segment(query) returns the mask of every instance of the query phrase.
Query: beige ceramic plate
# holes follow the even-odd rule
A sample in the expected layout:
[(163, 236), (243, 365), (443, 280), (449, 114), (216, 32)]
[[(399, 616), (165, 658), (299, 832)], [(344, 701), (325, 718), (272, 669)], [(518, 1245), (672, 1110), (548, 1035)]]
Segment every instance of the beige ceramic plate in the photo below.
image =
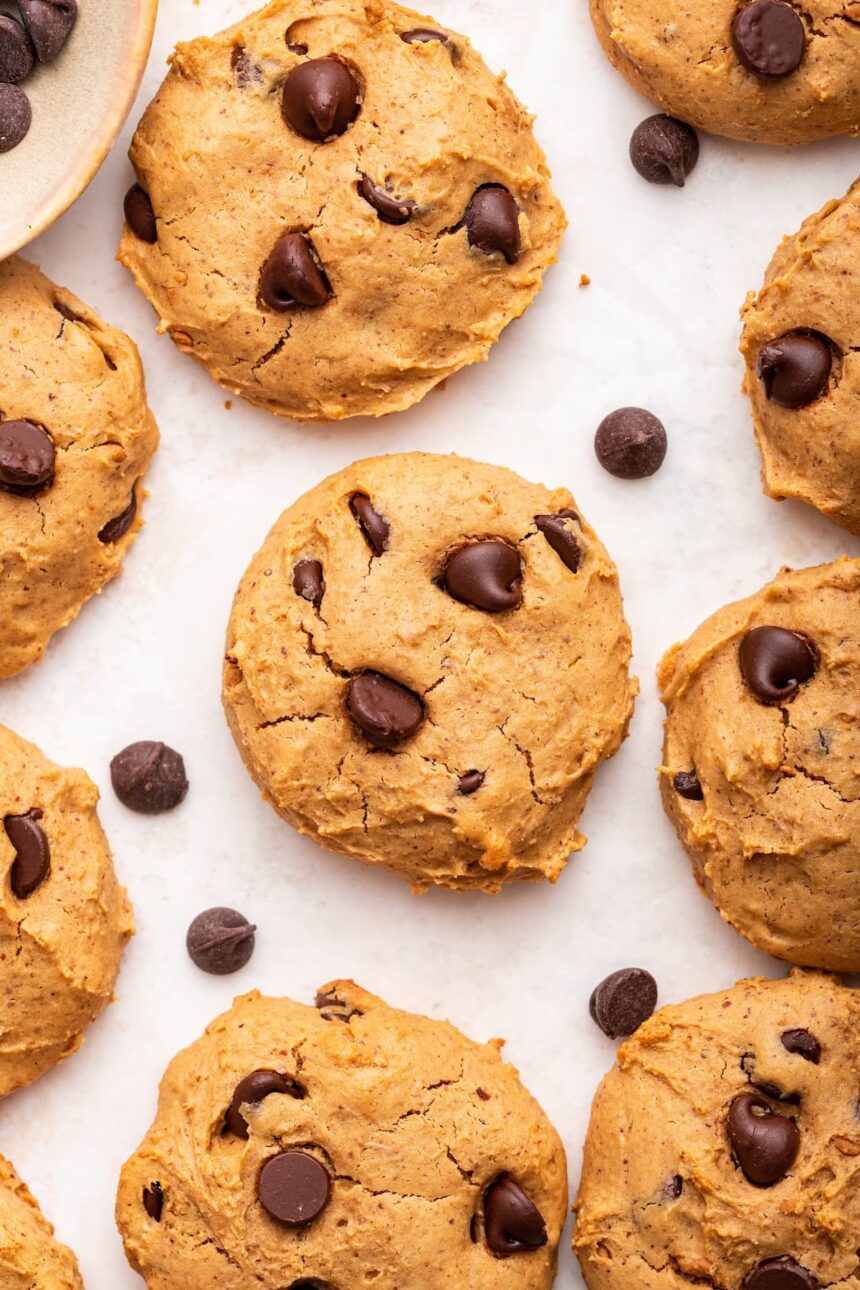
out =
[(139, 86), (151, 45), (158, 0), (79, 0), (79, 16), (72, 34), (54, 64), (37, 68), (23, 86), (32, 101), (33, 121), (26, 139), (16, 148), (0, 157), (0, 260), (26, 244), (56, 220), (81, 193), (99, 169), (125, 121)]

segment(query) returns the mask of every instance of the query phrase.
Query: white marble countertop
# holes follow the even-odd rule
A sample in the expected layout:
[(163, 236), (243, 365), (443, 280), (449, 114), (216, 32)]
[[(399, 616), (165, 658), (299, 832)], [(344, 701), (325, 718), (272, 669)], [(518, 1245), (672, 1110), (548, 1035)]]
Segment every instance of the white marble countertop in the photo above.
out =
[[(488, 363), (460, 374), (407, 415), (301, 430), (225, 398), (199, 367), (154, 333), (154, 316), (114, 258), (130, 171), (125, 154), (131, 122), (89, 191), (28, 254), (139, 342), (163, 442), (151, 475), (146, 527), (120, 579), (55, 642), (41, 666), (0, 687), (0, 718), (61, 762), (83, 765), (103, 789), (102, 818), (136, 909), (139, 934), (127, 953), (116, 1000), (73, 1059), (0, 1106), (0, 1142), (80, 1259), (88, 1290), (132, 1290), (142, 1282), (126, 1267), (112, 1218), (117, 1171), (152, 1119), (158, 1080), (168, 1059), (239, 993), (253, 987), (310, 1001), (318, 983), (348, 975), (398, 1005), (452, 1020), (475, 1038), (507, 1036), (507, 1052), (564, 1136), (575, 1187), (590, 1099), (614, 1049), (587, 1018), (592, 985), (615, 967), (638, 963), (656, 974), (664, 1002), (724, 986), (750, 971), (780, 974), (783, 967), (748, 948), (698, 893), (680, 846), (661, 812), (655, 778), (662, 735), (653, 671), (661, 652), (722, 603), (754, 590), (783, 564), (801, 565), (860, 551), (859, 544), (803, 506), (764, 499), (737, 350), (738, 311), (747, 290), (758, 286), (777, 239), (855, 179), (859, 143), (841, 140), (791, 153), (704, 139), (698, 168), (684, 191), (647, 186), (627, 162), (628, 135), (650, 108), (603, 62), (582, 0), (553, 0), (525, 9), (513, 0), (434, 0), (436, 19), (464, 32), (532, 110), (571, 224), (560, 262), (528, 315), (509, 329)], [(491, 898), (440, 893), (415, 898), (398, 880), (330, 855), (297, 836), (263, 804), (240, 763), (220, 710), (221, 641), (236, 581), (280, 510), (324, 475), (362, 455), (404, 449), (453, 450), (513, 467), (527, 477), (569, 486), (619, 564), (642, 690), (630, 738), (599, 778), (582, 824), (591, 841), (555, 887), (526, 887)], [(174, 814), (149, 819), (126, 812), (109, 789), (108, 761), (125, 743), (160, 737), (184, 752), (191, 782), (188, 799)], [(592, 435), (603, 414), (629, 402), (652, 408), (668, 426), (669, 450), (664, 468), (649, 481), (628, 484), (605, 475), (593, 457)], [(248, 967), (234, 978), (207, 978), (186, 959), (183, 934), (192, 916), (212, 904), (234, 904), (259, 924), (257, 951)], [(156, 89), (172, 44), (239, 19), (245, 0), (162, 0), (153, 53), (132, 123)], [(560, 1290), (580, 1284), (566, 1231), (561, 1252)]]

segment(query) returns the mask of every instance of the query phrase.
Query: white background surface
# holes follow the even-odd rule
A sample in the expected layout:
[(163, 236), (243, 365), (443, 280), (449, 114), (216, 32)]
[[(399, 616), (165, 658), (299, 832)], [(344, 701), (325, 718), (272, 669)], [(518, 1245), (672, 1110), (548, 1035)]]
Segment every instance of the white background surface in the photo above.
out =
[[(789, 153), (704, 138), (699, 166), (684, 191), (648, 186), (627, 161), (628, 135), (650, 108), (604, 63), (581, 0), (553, 0), (525, 7), (513, 0), (435, 0), (434, 17), (465, 33), (533, 111), (571, 226), (559, 262), (529, 315), (511, 327), (487, 363), (460, 374), (413, 411), (383, 420), (304, 430), (233, 402), (154, 328), (154, 315), (113, 258), (121, 227), (121, 200), (132, 177), (124, 154), (133, 123), (157, 87), (174, 41), (214, 31), (244, 14), (245, 0), (162, 0), (154, 50), (132, 121), (88, 193), (28, 254), (139, 342), (164, 442), (149, 478), (148, 522), (122, 577), (55, 642), (41, 666), (0, 688), (0, 718), (63, 763), (83, 765), (103, 790), (102, 818), (136, 909), (139, 934), (127, 953), (116, 1000), (73, 1059), (0, 1106), (0, 1141), (78, 1256), (89, 1290), (130, 1290), (142, 1284), (125, 1266), (112, 1215), (116, 1173), (153, 1118), (157, 1080), (168, 1060), (238, 993), (253, 987), (310, 1001), (318, 983), (347, 975), (400, 1006), (450, 1019), (475, 1038), (507, 1037), (507, 1053), (563, 1134), (575, 1187), (590, 1098), (615, 1049), (587, 1018), (592, 985), (615, 967), (638, 963), (656, 974), (664, 1002), (726, 986), (750, 970), (779, 975), (783, 967), (748, 948), (697, 892), (685, 856), (661, 813), (653, 770), (660, 760), (660, 718), (653, 671), (661, 652), (724, 602), (752, 591), (785, 563), (801, 565), (860, 551), (859, 544), (804, 507), (763, 498), (737, 351), (738, 309), (747, 290), (758, 286), (777, 239), (846, 187), (858, 171), (859, 144), (843, 140)], [(435, 893), (418, 898), (392, 876), (375, 874), (300, 839), (261, 802), (233, 746), (219, 706), (221, 644), (233, 590), (249, 558), (282, 508), (326, 474), (365, 454), (407, 449), (457, 450), (571, 490), (619, 564), (642, 690), (628, 743), (599, 778), (582, 824), (591, 842), (555, 886), (511, 889), (497, 897)], [(184, 753), (192, 786), (185, 804), (172, 815), (149, 819), (126, 812), (109, 789), (108, 761), (126, 742), (162, 738)], [(665, 420), (671, 445), (663, 470), (649, 482), (616, 482), (593, 459), (592, 433), (603, 414), (628, 402), (648, 406)], [(186, 958), (183, 934), (192, 916), (212, 904), (234, 904), (259, 924), (257, 952), (246, 970), (231, 979), (204, 977)], [(580, 1284), (565, 1232), (558, 1287)]]

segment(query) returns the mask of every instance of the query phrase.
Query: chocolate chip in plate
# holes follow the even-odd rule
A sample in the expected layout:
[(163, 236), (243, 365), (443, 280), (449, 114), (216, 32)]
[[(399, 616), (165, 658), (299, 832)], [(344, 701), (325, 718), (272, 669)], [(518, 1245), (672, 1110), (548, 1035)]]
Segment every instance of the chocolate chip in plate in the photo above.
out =
[(739, 60), (746, 69), (754, 74), (767, 79), (784, 77), (794, 72), (803, 60), (806, 46), (806, 31), (802, 18), (792, 5), (781, 0), (753, 0), (738, 7), (732, 25), (732, 44)]
[(158, 232), (156, 219), (149, 196), (139, 183), (135, 183), (129, 189), (124, 198), (124, 212), (125, 218), (133, 234), (140, 240), (148, 244), (155, 244), (158, 240)]
[(652, 1015), (656, 1007), (658, 992), (656, 982), (651, 974), (641, 968), (625, 968), (612, 973), (595, 988), (589, 1002), (589, 1011), (592, 1018), (602, 1031), (611, 1039), (630, 1036)]
[(360, 196), (375, 210), (380, 221), (393, 225), (402, 225), (410, 220), (416, 209), (416, 202), (411, 199), (398, 199), (385, 188), (381, 188), (374, 184), (367, 175), (363, 175), (357, 186)]
[(786, 409), (797, 409), (806, 406), (820, 398), (827, 390), (833, 362), (833, 345), (826, 337), (812, 332), (796, 332), (783, 335), (765, 344), (759, 352), (756, 362), (756, 373), (761, 381), (768, 400)]
[(534, 521), (537, 528), (543, 535), (549, 545), (570, 571), (576, 573), (580, 566), (582, 555), (580, 544), (572, 525), (579, 523), (579, 517), (576, 512), (570, 509), (566, 509), (556, 514), (535, 515)]
[(816, 1277), (790, 1256), (779, 1256), (762, 1261), (747, 1275), (742, 1284), (744, 1290), (817, 1290), (819, 1283)]
[(795, 1119), (776, 1113), (763, 1098), (749, 1092), (735, 1097), (730, 1106), (727, 1122), (728, 1137), (734, 1155), (747, 1181), (758, 1186), (773, 1186), (784, 1178), (796, 1159), (800, 1143), (800, 1133)]
[(469, 244), (485, 255), (500, 253), (509, 264), (513, 264), (518, 258), (521, 248), (521, 238), (519, 226), (519, 212), (516, 202), (507, 188), (497, 184), (487, 184), (478, 188), (471, 198), (463, 218)]
[(296, 594), (311, 603), (315, 609), (319, 610), (325, 591), (323, 567), (319, 560), (303, 559), (296, 563), (293, 570), (293, 588)]
[(483, 539), (462, 544), (447, 557), (440, 583), (452, 598), (468, 606), (493, 613), (497, 613), (517, 608), (522, 602), (522, 564), (518, 551), (503, 539)]
[(189, 926), (186, 938), (186, 945), (189, 956), (198, 968), (212, 975), (229, 975), (239, 970), (247, 964), (254, 952), (256, 926), (250, 923), (241, 913), (228, 907), (213, 907), (198, 915)]
[(361, 90), (350, 69), (338, 58), (328, 57), (309, 60), (294, 67), (286, 77), (282, 92), (281, 109), (284, 120), (302, 137), (317, 142), (327, 142), (343, 134), (357, 117), (361, 104)]
[(485, 1191), (483, 1201), (485, 1235), (490, 1251), (502, 1258), (523, 1252), (533, 1251), (545, 1245), (547, 1241), (546, 1227), (542, 1215), (531, 1199), (509, 1175), (500, 1175)]
[(130, 809), (143, 814), (158, 814), (175, 809), (185, 798), (189, 785), (182, 756), (161, 741), (139, 741), (126, 747), (111, 760), (110, 769), (112, 785), (120, 801)]
[(64, 46), (76, 22), (78, 10), (77, 0), (17, 0), (26, 27), (39, 61), (45, 63), (52, 61)]
[(273, 1070), (259, 1069), (246, 1076), (237, 1084), (229, 1107), (225, 1115), (224, 1126), (226, 1131), (242, 1139), (247, 1139), (249, 1135), (248, 1124), (241, 1111), (243, 1105), (257, 1105), (272, 1094), (284, 1094), (300, 1100), (305, 1096), (305, 1091), (296, 1081)]
[(658, 418), (648, 411), (638, 407), (623, 407), (611, 413), (600, 423), (595, 436), (595, 452), (598, 460), (607, 472), (618, 478), (630, 480), (639, 480), (653, 475), (663, 463), (667, 449), (667, 438), (665, 428)]
[(749, 630), (740, 642), (738, 657), (739, 667), (743, 679), (755, 698), (765, 704), (785, 703), (794, 698), (802, 685), (814, 676), (818, 667), (818, 655), (812, 643), (801, 634), (781, 627), (766, 625)]
[(137, 514), (137, 500), (135, 490), (132, 489), (130, 499), (126, 507), (104, 525), (98, 534), (99, 541), (106, 545), (114, 544), (127, 534), (133, 524)]
[(10, 872), (10, 884), (16, 899), (24, 900), (37, 890), (49, 875), (51, 866), (50, 847), (45, 831), (39, 822), (42, 818), (42, 811), (36, 807), (23, 814), (6, 816), (3, 821), (6, 834), (16, 853)]
[(21, 23), (10, 15), (0, 12), (0, 83), (9, 84), (17, 84), (25, 79), (33, 69), (35, 60), (32, 45)]
[(259, 283), (259, 297), (263, 304), (276, 311), (283, 312), (298, 306), (309, 308), (320, 307), (331, 298), (332, 292), (328, 279), (321, 266), (310, 238), (302, 232), (289, 232), (280, 237), (262, 268)]
[[(30, 497), (53, 482), (56, 459), (56, 454), (52, 438), (45, 429), (26, 420), (0, 421), (0, 489)], [(3, 89), (0, 85), (0, 96)]]
[(822, 1049), (821, 1043), (811, 1032), (804, 1028), (788, 1029), (781, 1036), (781, 1043), (785, 1050), (791, 1054), (796, 1055), (816, 1066), (820, 1064)]
[(10, 151), (21, 143), (29, 131), (32, 121), (32, 112), (29, 100), (26, 94), (19, 86), (4, 84), (0, 84), (0, 154)]
[(425, 713), (423, 702), (418, 695), (392, 678), (369, 670), (357, 676), (349, 683), (346, 699), (347, 709), (354, 722), (371, 743), (388, 748), (395, 746), (414, 734), (423, 722)]
[(328, 1204), (331, 1193), (331, 1177), (324, 1165), (306, 1151), (288, 1150), (268, 1159), (261, 1169), (258, 1180), (258, 1195), (262, 1205), (272, 1218), (289, 1226), (305, 1226), (315, 1220)]
[(672, 184), (682, 188), (695, 167), (699, 156), (699, 140), (695, 129), (684, 122), (665, 114), (654, 114), (641, 122), (634, 131), (630, 143), (630, 159), (637, 172), (650, 183), (663, 185)]

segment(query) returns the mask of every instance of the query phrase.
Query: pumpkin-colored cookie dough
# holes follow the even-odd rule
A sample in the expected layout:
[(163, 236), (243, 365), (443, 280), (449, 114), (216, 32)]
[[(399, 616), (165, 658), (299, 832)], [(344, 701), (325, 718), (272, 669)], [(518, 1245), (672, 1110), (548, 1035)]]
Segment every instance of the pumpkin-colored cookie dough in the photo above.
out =
[(83, 1290), (83, 1284), (73, 1252), (55, 1240), (52, 1227), (43, 1216), (35, 1199), (7, 1160), (0, 1156), (0, 1285), (5, 1290)]

